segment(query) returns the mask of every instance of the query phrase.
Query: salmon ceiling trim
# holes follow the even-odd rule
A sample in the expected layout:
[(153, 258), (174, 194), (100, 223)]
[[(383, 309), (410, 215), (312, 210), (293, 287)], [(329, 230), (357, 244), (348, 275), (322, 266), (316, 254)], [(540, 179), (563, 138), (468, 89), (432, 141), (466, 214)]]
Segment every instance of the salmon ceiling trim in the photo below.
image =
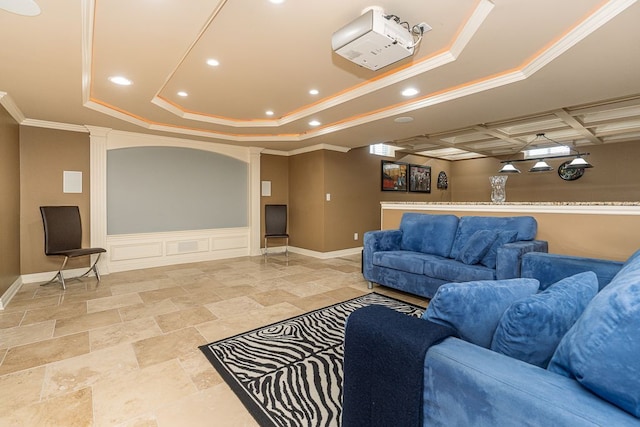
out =
[[(453, 62), (457, 59), (495, 6), (490, 0), (480, 0), (473, 12), (462, 28), (448, 46), (441, 50), (441, 53), (424, 58), (412, 65), (397, 68), (339, 93), (294, 111), (284, 114), (280, 119), (250, 119), (246, 120), (224, 117), (187, 110), (159, 95), (189, 52), (194, 47), (198, 40), (196, 39), (174, 69), (163, 85), (157, 92), (151, 102), (164, 109), (182, 118), (232, 127), (277, 127), (297, 121), (387, 87)], [(207, 26), (214, 20), (209, 19)]]
[[(592, 13), (538, 53), (524, 62), (520, 67), (442, 90), (413, 100), (346, 118), (309, 131), (291, 134), (246, 134), (223, 132), (151, 121), (92, 97), (91, 79), (92, 75), (93, 37), (95, 18), (95, 0), (82, 0), (82, 82), (83, 106), (148, 129), (240, 142), (283, 141), (301, 141), (438, 104), (524, 80), (531, 76), (636, 2), (637, 0), (607, 0)], [(455, 60), (476, 32), (494, 5), (490, 0), (481, 0), (474, 12), (447, 51), (418, 63), (384, 75), (377, 79), (361, 84), (342, 94), (326, 99), (278, 120), (270, 121), (266, 120), (244, 121), (188, 113), (157, 95), (151, 102), (183, 117), (194, 120), (190, 114), (207, 118), (199, 121), (226, 125), (232, 127), (278, 127), (367, 94)], [(228, 121), (233, 124), (222, 123), (214, 120)]]

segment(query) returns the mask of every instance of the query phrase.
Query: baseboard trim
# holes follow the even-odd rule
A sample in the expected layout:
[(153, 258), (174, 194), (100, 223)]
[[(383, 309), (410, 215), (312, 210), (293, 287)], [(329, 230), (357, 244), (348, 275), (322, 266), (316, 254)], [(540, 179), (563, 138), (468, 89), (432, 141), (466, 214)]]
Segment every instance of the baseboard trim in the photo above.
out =
[(18, 277), (2, 296), (0, 299), (0, 310), (4, 310), (7, 306), (11, 300), (19, 290), (23, 283), (22, 277)]
[(363, 248), (364, 247), (359, 247), (340, 250), (327, 252), (322, 252), (314, 251), (306, 249), (289, 246), (289, 250), (290, 252), (312, 257), (322, 259), (328, 259), (354, 255), (360, 254)]

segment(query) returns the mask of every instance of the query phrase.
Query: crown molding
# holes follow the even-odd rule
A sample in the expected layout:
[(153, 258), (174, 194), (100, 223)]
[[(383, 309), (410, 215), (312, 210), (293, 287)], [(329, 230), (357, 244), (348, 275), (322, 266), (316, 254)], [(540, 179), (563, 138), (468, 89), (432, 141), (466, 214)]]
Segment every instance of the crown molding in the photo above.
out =
[(8, 93), (0, 91), (0, 106), (1, 104), (19, 125), (25, 120), (25, 116), (11, 97)]
[(340, 152), (345, 153), (351, 150), (351, 148), (336, 146), (328, 144), (319, 144), (312, 146), (286, 151), (267, 149), (262, 150), (260, 154), (266, 154), (270, 155), (283, 156), (287, 157), (310, 152), (323, 150)]
[(36, 127), (68, 131), (86, 133), (90, 133), (90, 130), (86, 126), (82, 125), (77, 125), (58, 122), (54, 122), (42, 120), (32, 119), (25, 119), (20, 124), (25, 126)]

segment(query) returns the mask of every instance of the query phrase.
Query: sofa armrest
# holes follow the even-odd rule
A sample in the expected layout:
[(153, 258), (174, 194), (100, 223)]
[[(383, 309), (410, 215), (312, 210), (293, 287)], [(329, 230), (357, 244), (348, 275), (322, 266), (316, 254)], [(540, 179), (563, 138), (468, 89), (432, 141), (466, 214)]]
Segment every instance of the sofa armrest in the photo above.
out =
[(506, 244), (497, 249), (496, 268), (496, 280), (516, 278), (521, 277), (521, 259), (524, 254), (530, 252), (548, 252), (548, 242), (540, 240), (534, 240), (530, 241), (519, 241)]
[(584, 426), (639, 426), (639, 419), (598, 397), (581, 386), (577, 381), (455, 338), (448, 338), (441, 343), (429, 349), (424, 360), (424, 391), (423, 395), (424, 425), (471, 426), (497, 426), (514, 425), (567, 427)]
[(402, 237), (402, 230), (380, 230), (378, 231), (371, 231), (365, 232), (363, 239), (362, 266), (362, 271), (366, 280), (372, 280), (371, 270), (373, 267), (372, 261), (373, 257), (373, 253), (380, 251), (386, 251), (399, 250)]
[(527, 253), (522, 258), (522, 266), (521, 271), (522, 277), (533, 278), (540, 280), (540, 289), (545, 289), (550, 285), (564, 278), (587, 271), (592, 271), (597, 275), (600, 289), (608, 284), (623, 266), (622, 262), (591, 258), (556, 254), (540, 253)]
[(421, 425), (422, 409), (423, 366), (424, 356), (430, 346), (455, 333), (451, 328), (397, 312), (386, 307), (374, 305), (355, 310), (347, 319), (345, 334), (342, 427), (364, 426), (389, 426), (393, 425), (412, 426)]
[(380, 230), (378, 231), (369, 231), (364, 234), (364, 241), (363, 241), (365, 249), (369, 249), (373, 252), (399, 250), (402, 237), (402, 230)]

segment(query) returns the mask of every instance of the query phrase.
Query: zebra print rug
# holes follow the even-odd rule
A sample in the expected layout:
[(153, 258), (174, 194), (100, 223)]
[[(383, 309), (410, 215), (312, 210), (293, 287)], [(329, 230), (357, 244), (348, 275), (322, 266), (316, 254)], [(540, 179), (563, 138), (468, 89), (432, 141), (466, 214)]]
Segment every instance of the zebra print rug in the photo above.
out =
[(356, 309), (374, 304), (383, 305), (412, 316), (422, 316), (423, 308), (375, 293), (372, 293), (261, 328), (202, 346), (201, 350), (261, 426), (340, 426), (341, 417), (344, 329), (347, 316)]

